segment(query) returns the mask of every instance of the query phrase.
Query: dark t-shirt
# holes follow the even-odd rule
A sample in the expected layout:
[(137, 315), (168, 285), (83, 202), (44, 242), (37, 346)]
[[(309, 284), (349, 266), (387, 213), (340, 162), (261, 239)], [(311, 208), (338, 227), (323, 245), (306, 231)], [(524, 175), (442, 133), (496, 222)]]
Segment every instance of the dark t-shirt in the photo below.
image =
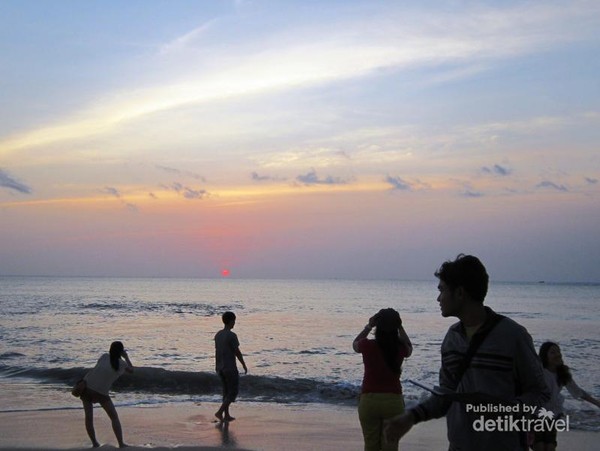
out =
[(239, 347), (239, 342), (236, 334), (229, 329), (223, 329), (216, 334), (214, 338), (215, 342), (216, 372), (225, 371), (237, 371), (236, 358), (235, 352)]
[[(364, 375), (362, 385), (362, 393), (402, 393), (399, 374), (395, 374), (388, 366), (385, 361), (383, 354), (375, 340), (365, 338), (358, 341), (358, 351), (363, 355), (364, 371)], [(404, 358), (408, 355), (408, 351), (404, 345), (400, 345), (398, 357), (401, 365)]]

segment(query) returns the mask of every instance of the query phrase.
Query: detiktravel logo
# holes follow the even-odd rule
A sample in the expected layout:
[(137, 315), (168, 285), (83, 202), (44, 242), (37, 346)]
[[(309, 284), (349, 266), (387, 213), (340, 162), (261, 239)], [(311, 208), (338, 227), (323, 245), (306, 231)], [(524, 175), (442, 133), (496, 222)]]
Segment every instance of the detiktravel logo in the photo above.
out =
[(472, 404), (466, 404), (466, 412), (482, 414), (474, 420), (472, 426), (474, 431), (479, 432), (540, 432), (552, 430), (559, 432), (570, 431), (569, 416), (556, 416), (553, 412), (542, 407), (523, 405), (512, 405), (482, 404), (478, 405)]

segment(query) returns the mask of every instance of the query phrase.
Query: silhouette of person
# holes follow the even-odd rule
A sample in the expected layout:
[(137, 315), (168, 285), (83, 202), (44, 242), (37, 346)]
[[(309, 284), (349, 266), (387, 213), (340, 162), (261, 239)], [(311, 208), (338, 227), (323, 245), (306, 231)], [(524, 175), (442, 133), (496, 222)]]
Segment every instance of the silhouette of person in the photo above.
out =
[[(525, 328), (508, 318), (498, 314), (483, 304), (488, 288), (489, 277), (485, 267), (477, 257), (461, 254), (453, 261), (446, 261), (435, 274), (439, 281), (439, 294), (438, 299), (443, 317), (456, 317), (460, 320), (449, 328), (441, 347), (442, 364), (439, 379), (441, 390), (455, 394), (476, 395), (482, 400), (493, 398), (502, 403), (535, 406), (540, 406), (550, 398), (550, 393), (544, 378), (542, 366), (536, 354), (531, 337)], [(493, 451), (522, 450), (526, 445), (526, 437), (518, 431), (492, 430), (477, 431), (474, 425), (474, 414), (466, 409), (470, 405), (456, 397), (432, 395), (425, 401), (389, 421), (386, 427), (386, 439), (391, 440), (403, 437), (416, 423), (446, 416), (450, 450), (473, 451)], [(480, 343), (468, 363), (466, 358), (471, 342)]]
[(232, 331), (236, 322), (236, 316), (233, 312), (227, 311), (222, 316), (222, 320), (224, 324), (224, 328), (217, 333), (214, 338), (215, 344), (216, 371), (220, 378), (222, 384), (223, 394), (223, 400), (219, 410), (214, 414), (219, 421), (233, 421), (235, 418), (230, 415), (229, 407), (236, 400), (239, 390), (239, 373), (237, 368), (236, 357), (242, 365), (246, 375), (248, 370), (242, 354), (239, 347), (240, 345), (236, 334)]
[[(358, 411), (363, 434), (365, 451), (398, 450), (398, 442), (386, 444), (383, 435), (383, 428), (384, 420), (400, 414), (404, 411), (404, 402), (400, 380), (401, 368), (404, 358), (410, 356), (412, 352), (412, 344), (402, 325), (402, 321), (398, 312), (391, 308), (381, 310), (370, 318), (368, 323), (353, 341), (353, 349), (362, 355), (364, 367), (364, 374)], [(368, 339), (368, 334), (375, 327), (375, 339)]]
[(93, 404), (99, 403), (108, 415), (112, 423), (112, 427), (120, 448), (127, 446), (123, 440), (123, 436), (121, 424), (115, 407), (109, 394), (109, 391), (113, 383), (125, 372), (133, 373), (133, 366), (125, 349), (122, 342), (116, 341), (111, 344), (109, 352), (104, 354), (99, 358), (95, 367), (86, 374), (83, 379), (86, 383), (86, 387), (80, 398), (82, 400), (85, 416), (85, 427), (94, 448), (100, 446), (96, 438), (93, 420)]
[[(559, 345), (553, 342), (545, 342), (540, 347), (539, 354), (544, 370), (544, 374), (546, 382), (551, 392), (551, 398), (543, 407), (548, 411), (552, 412), (555, 419), (559, 419), (564, 416), (564, 407), (563, 409), (564, 398), (561, 394), (562, 387), (566, 387), (570, 394), (575, 398), (587, 401), (600, 408), (600, 402), (578, 386), (573, 379), (569, 367), (564, 364), (561, 352)], [(557, 444), (557, 431), (555, 427), (542, 432), (535, 432), (533, 451), (555, 451)]]

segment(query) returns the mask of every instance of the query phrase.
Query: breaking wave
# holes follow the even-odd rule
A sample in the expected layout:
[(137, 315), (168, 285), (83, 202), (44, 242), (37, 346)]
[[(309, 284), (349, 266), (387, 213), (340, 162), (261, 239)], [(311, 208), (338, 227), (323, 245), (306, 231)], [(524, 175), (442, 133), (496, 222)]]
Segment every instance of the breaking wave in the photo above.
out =
[[(297, 378), (289, 379), (275, 376), (241, 375), (240, 380), (240, 391), (245, 399), (282, 403), (297, 403), (315, 402), (339, 404), (353, 404), (359, 395), (360, 387), (349, 383), (337, 382), (326, 382), (308, 378)], [(166, 370), (162, 368), (146, 367), (136, 367), (134, 373), (121, 376), (112, 387), (114, 391), (158, 394), (165, 395), (201, 395), (212, 396), (221, 394), (221, 383), (216, 373)], [(0, 376), (34, 379), (42, 383), (64, 384), (66, 392), (78, 380), (85, 375), (88, 369), (80, 367), (72, 368), (28, 368), (0, 365)]]

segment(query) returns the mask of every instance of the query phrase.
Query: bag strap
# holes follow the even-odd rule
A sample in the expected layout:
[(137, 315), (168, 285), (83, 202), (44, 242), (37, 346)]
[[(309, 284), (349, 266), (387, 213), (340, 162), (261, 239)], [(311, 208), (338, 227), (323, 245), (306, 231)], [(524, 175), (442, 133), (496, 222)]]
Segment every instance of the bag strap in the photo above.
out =
[(460, 383), (474, 356), (480, 346), (489, 334), (500, 321), (506, 317), (502, 315), (494, 313), (487, 325), (486, 329), (479, 333), (475, 333), (471, 339), (470, 343), (464, 358), (461, 363), (455, 376), (456, 383), (455, 388), (456, 389)]

